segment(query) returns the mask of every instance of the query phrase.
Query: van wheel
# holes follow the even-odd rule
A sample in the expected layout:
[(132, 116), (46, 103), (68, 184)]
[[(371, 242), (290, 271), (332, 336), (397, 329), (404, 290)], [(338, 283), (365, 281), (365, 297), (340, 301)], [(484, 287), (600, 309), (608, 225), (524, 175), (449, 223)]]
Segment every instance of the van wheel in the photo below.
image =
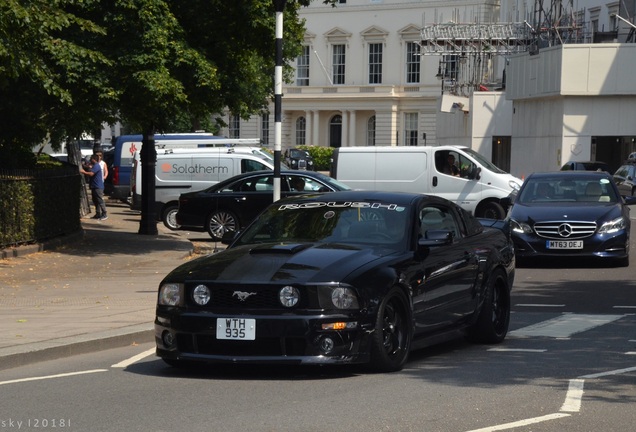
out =
[(490, 201), (483, 204), (479, 207), (479, 212), (477, 212), (476, 216), (482, 218), (496, 219), (499, 220), (504, 219), (506, 214), (504, 209), (502, 205), (494, 201)]
[(235, 231), (238, 229), (238, 219), (233, 213), (223, 210), (217, 210), (210, 214), (207, 220), (206, 225), (207, 231), (212, 238), (216, 240), (221, 240), (223, 236), (226, 232)]
[(165, 226), (171, 230), (178, 230), (180, 227), (176, 220), (176, 216), (178, 209), (178, 205), (173, 205), (168, 207), (163, 211), (162, 216), (162, 220)]

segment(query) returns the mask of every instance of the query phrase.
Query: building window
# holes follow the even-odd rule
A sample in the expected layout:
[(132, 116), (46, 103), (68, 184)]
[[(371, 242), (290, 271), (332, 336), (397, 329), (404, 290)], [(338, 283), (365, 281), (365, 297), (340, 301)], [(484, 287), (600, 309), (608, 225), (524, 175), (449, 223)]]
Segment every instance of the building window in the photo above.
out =
[(296, 146), (305, 145), (306, 145), (306, 121), (305, 117), (299, 117), (296, 121)]
[(269, 114), (265, 113), (261, 115), (261, 140), (263, 145), (265, 146), (269, 145), (270, 142), (269, 137), (270, 129), (269, 122), (270, 118)]
[(407, 83), (420, 83), (420, 68), (421, 64), (420, 59), (421, 59), (420, 52), (420, 44), (413, 42), (408, 42), (406, 45), (407, 52), (406, 55), (406, 79)]
[(309, 46), (302, 46), (302, 54), (297, 58), (296, 73), (297, 74), (296, 81), (296, 86), (309, 86), (309, 68), (310, 54)]
[(404, 146), (416, 146), (418, 137), (418, 113), (405, 113), (404, 118)]
[(332, 78), (333, 84), (345, 84), (345, 44), (338, 44), (333, 46), (333, 56), (332, 60), (333, 68)]
[(240, 117), (235, 115), (230, 115), (229, 124), (229, 138), (240, 138)]
[(375, 144), (376, 130), (376, 118), (377, 117), (374, 116), (370, 117), (367, 123), (367, 145), (370, 146), (374, 146)]
[(382, 65), (383, 43), (370, 43), (369, 46), (369, 84), (382, 84)]

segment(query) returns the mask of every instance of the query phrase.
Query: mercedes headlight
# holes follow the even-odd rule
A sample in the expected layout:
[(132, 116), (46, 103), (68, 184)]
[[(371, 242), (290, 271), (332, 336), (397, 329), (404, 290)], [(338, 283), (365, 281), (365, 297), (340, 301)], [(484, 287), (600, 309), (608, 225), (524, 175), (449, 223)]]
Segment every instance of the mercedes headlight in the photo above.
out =
[(605, 223), (601, 226), (598, 232), (600, 234), (610, 234), (622, 230), (626, 228), (626, 220), (621, 215), (621, 217)]
[(533, 232), (532, 228), (527, 223), (523, 222), (519, 222), (511, 218), (510, 222), (512, 231), (519, 234), (532, 234)]

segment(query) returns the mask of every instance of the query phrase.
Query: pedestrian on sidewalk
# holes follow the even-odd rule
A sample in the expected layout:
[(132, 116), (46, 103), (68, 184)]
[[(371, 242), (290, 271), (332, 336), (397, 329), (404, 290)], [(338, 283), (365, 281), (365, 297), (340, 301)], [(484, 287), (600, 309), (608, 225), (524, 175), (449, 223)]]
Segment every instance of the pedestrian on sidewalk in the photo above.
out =
[(86, 165), (79, 169), (81, 173), (90, 177), (89, 186), (91, 193), (93, 203), (95, 207), (96, 214), (92, 218), (100, 220), (105, 220), (108, 218), (104, 199), (104, 188), (103, 173), (100, 163), (100, 159), (97, 154), (93, 154), (90, 159), (89, 165)]

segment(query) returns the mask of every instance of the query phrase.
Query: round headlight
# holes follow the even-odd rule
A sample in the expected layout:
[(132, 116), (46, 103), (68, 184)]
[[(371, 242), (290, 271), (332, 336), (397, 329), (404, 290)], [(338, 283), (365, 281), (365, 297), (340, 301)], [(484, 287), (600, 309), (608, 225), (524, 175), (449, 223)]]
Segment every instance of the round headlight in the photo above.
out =
[(181, 292), (179, 284), (165, 284), (160, 287), (159, 297), (158, 302), (161, 305), (176, 306), (181, 304)]
[(332, 302), (336, 308), (343, 309), (349, 309), (358, 308), (358, 303), (356, 294), (349, 288), (339, 287), (334, 289), (333, 290), (331, 296)]
[(291, 307), (295, 306), (298, 302), (300, 298), (300, 293), (298, 289), (294, 287), (290, 286), (285, 286), (280, 290), (279, 294), (279, 298), (282, 305), (286, 307)]
[(193, 300), (199, 305), (206, 305), (210, 301), (211, 295), (210, 291), (208, 287), (204, 285), (199, 285), (194, 288), (193, 295)]

